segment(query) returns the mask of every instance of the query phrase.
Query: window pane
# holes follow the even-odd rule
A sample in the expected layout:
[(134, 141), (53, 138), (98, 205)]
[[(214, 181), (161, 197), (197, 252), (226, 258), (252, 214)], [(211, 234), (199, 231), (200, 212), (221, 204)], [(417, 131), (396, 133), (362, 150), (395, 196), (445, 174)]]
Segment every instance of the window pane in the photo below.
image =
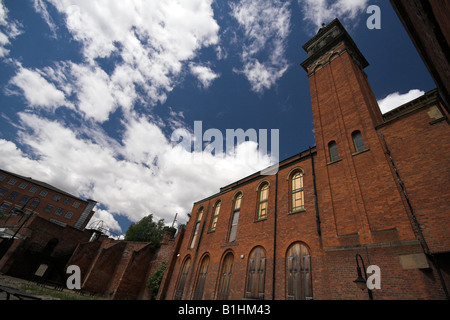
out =
[(298, 190), (302, 188), (303, 188), (302, 174), (299, 172), (295, 174), (292, 179), (292, 191)]
[(303, 202), (303, 198), (302, 191), (297, 192), (293, 193), (292, 198), (292, 210), (294, 211), (303, 208), (304, 204)]
[(235, 210), (240, 208), (242, 196), (242, 194), (240, 194), (236, 197), (235, 201), (235, 205), (234, 208)]
[(229, 242), (231, 242), (235, 241), (237, 236), (237, 232), (239, 216), (240, 211), (235, 211), (237, 212), (234, 212), (231, 229), (230, 231)]
[(337, 146), (336, 142), (332, 141), (333, 142), (330, 142), (328, 146), (329, 146), (330, 160), (331, 161), (335, 161), (339, 159), (338, 153)]
[(261, 202), (260, 205), (259, 210), (258, 219), (261, 219), (267, 217), (267, 201), (263, 202)]
[(0, 196), (4, 196), (8, 191), (8, 189), (3, 187), (3, 188), (0, 189)]
[(360, 131), (357, 131), (353, 133), (352, 136), (354, 143), (356, 152), (362, 151), (365, 150), (365, 147), (363, 139)]
[(213, 220), (212, 221), (210, 231), (214, 231), (216, 227), (219, 214), (220, 210), (221, 202), (218, 202), (216, 205), (214, 212)]
[(268, 186), (267, 184), (263, 186), (261, 190), (260, 197), (260, 201), (267, 200), (268, 198)]

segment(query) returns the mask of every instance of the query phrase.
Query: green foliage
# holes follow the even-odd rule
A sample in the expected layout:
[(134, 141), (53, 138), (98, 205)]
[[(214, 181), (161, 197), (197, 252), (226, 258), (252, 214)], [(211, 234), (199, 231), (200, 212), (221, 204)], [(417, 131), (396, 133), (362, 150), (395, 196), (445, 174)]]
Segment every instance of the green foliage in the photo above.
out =
[(163, 262), (161, 266), (148, 278), (146, 285), (151, 291), (151, 299), (155, 299), (158, 293), (159, 289), (165, 270), (167, 266), (167, 262)]
[(161, 241), (163, 237), (164, 221), (165, 220), (161, 219), (157, 222), (153, 221), (153, 215), (151, 214), (142, 219), (137, 223), (131, 224), (127, 231), (125, 235), (125, 241), (148, 242), (152, 242), (151, 247), (155, 248), (159, 247)]

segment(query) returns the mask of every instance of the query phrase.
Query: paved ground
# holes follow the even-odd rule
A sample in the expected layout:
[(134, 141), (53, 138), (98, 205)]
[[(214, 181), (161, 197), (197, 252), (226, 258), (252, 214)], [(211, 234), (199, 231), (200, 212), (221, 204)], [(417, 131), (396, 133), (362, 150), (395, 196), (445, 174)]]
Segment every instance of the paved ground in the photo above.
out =
[(23, 288), (25, 286), (35, 286), (36, 284), (32, 282), (25, 280), (8, 276), (0, 273), (0, 300), (16, 300), (30, 300), (39, 299), (46, 300), (55, 299), (47, 296), (37, 296), (26, 292)]
[(11, 300), (19, 300), (21, 299), (26, 300), (30, 300), (34, 298), (22, 290), (23, 285), (26, 285), (30, 282), (28, 281), (0, 274), (0, 300), (8, 300), (8, 298)]

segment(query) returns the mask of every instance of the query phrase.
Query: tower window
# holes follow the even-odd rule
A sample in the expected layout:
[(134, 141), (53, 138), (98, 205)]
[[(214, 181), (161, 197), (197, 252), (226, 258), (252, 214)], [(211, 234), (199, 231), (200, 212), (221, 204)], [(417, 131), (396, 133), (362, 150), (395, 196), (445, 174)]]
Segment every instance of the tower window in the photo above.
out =
[(362, 137), (362, 135), (360, 131), (356, 131), (352, 133), (352, 137), (354, 144), (355, 148), (355, 152), (360, 152), (365, 150), (366, 149), (365, 146), (364, 141)]
[(332, 162), (338, 160), (339, 158), (338, 152), (337, 145), (335, 141), (331, 141), (328, 145), (330, 157), (330, 161)]

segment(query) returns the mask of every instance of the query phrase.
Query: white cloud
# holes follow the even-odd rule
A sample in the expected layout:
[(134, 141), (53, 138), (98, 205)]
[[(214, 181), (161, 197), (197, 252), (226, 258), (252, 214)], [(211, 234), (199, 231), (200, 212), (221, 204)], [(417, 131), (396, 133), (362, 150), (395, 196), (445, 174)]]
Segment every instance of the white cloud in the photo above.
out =
[(190, 63), (189, 68), (190, 66), (191, 73), (196, 76), (203, 86), (204, 88), (208, 88), (212, 83), (213, 81), (219, 77), (219, 75), (215, 73), (212, 69), (206, 66), (199, 65), (194, 63)]
[(47, 9), (47, 7), (46, 3), (42, 0), (33, 0), (33, 4), (34, 8), (42, 17), (49, 27), (52, 33), (52, 38), (57, 38), (57, 27), (50, 15)]
[(0, 58), (6, 57), (9, 53), (9, 49), (5, 48), (10, 44), (10, 39), (13, 39), (22, 33), (20, 23), (16, 21), (10, 20), (8, 17), (8, 10), (4, 5), (2, 1), (0, 1)]
[(19, 116), (21, 121), (20, 142), (33, 156), (32, 160), (12, 142), (0, 140), (0, 147), (4, 156), (0, 158), (0, 167), (20, 174), (37, 178), (73, 194), (98, 201), (102, 208), (94, 218), (105, 220), (110, 227), (119, 230), (114, 215), (124, 215), (133, 222), (151, 213), (169, 223), (178, 212), (181, 224), (184, 214), (190, 211), (194, 202), (207, 196), (227, 184), (271, 165), (269, 156), (258, 154), (257, 145), (253, 142), (244, 142), (236, 148), (235, 153), (225, 156), (220, 152), (215, 156), (206, 152), (196, 152), (185, 149), (165, 138), (158, 124), (148, 118), (136, 118), (127, 123), (123, 140), (119, 143), (107, 137), (100, 128), (70, 128), (63, 123), (46, 119), (30, 113), (21, 112)]
[(302, 10), (304, 17), (304, 21), (308, 21), (314, 25), (315, 29), (311, 31), (313, 35), (323, 24), (329, 24), (333, 19), (338, 18), (344, 23), (355, 20), (361, 13), (367, 9), (369, 0), (331, 0), (333, 1), (325, 0), (298, 0), (299, 5)]
[[(66, 16), (66, 25), (76, 41), (81, 42), (86, 65), (79, 68), (96, 68), (95, 78), (103, 83), (111, 93), (105, 99), (114, 98), (114, 103), (127, 109), (131, 107), (136, 98), (150, 106), (165, 102), (167, 95), (177, 82), (185, 64), (195, 57), (198, 50), (218, 43), (218, 35), (219, 27), (214, 19), (211, 6), (212, 0), (179, 1), (175, 0), (156, 1), (136, 0), (131, 1), (87, 0), (72, 1), (68, 0), (50, 0), (57, 10)], [(105, 75), (99, 74), (97, 58), (112, 59), (120, 62), (115, 64), (112, 70), (105, 70)], [(114, 107), (112, 101), (106, 101), (98, 114), (93, 115), (101, 121)], [(95, 90), (84, 90), (83, 102), (97, 100)], [(202, 82), (208, 84), (211, 80), (203, 74)], [(106, 73), (110, 79), (105, 78)]]
[(87, 226), (90, 229), (103, 228), (107, 230), (99, 230), (101, 231), (112, 232), (112, 235), (117, 233), (121, 233), (127, 231), (122, 229), (117, 221), (111, 213), (106, 210), (100, 209), (96, 209), (94, 214)]
[(108, 76), (102, 69), (96, 66), (92, 67), (81, 65), (72, 64), (71, 72), (74, 77), (74, 91), (76, 91), (78, 100), (77, 106), (86, 116), (99, 122), (103, 122), (109, 119), (109, 114), (115, 111), (117, 105), (113, 93), (113, 89)]
[(395, 92), (388, 95), (385, 98), (378, 100), (378, 102), (381, 112), (384, 113), (388, 112), (398, 107), (419, 97), (425, 94), (425, 92), (417, 89), (413, 89), (408, 92), (409, 93), (402, 94), (399, 92)]
[[(287, 38), (289, 34), (291, 14), (289, 8), (289, 2), (276, 1), (270, 0), (244, 0), (236, 4), (231, 4), (232, 15), (238, 22), (243, 29), (244, 35), (244, 41), (243, 50), (241, 57), (244, 66), (242, 70), (234, 70), (244, 74), (250, 82), (253, 91), (260, 93), (267, 89), (270, 89), (284, 74), (288, 67), (288, 63), (285, 56)], [(269, 52), (268, 58), (262, 59), (258, 56), (263, 52)]]
[[(41, 107), (49, 110), (53, 110), (61, 106), (73, 107), (70, 102), (66, 101), (65, 94), (61, 91), (53, 84), (47, 81), (39, 71), (26, 69), (19, 65), (19, 69), (15, 76), (10, 81), (10, 85), (14, 85), (21, 89), (24, 96), (29, 106), (35, 108)], [(9, 90), (8, 93), (18, 94)]]

